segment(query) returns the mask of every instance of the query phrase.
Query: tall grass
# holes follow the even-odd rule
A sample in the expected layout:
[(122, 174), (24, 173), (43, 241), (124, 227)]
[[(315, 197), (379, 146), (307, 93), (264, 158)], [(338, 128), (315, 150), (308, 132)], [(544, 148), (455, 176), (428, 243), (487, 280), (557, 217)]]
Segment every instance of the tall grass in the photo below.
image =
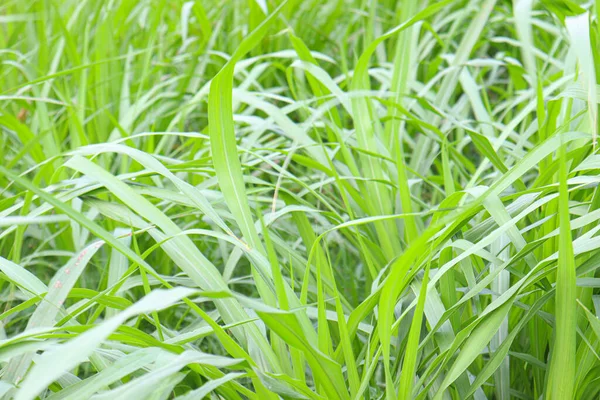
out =
[(0, 4), (0, 294), (0, 397), (8, 399), (371, 399), (592, 399), (600, 396), (600, 237), (600, 159), (597, 154), (600, 6), (593, 2), (530, 0), (359, 1), (5, 0)]

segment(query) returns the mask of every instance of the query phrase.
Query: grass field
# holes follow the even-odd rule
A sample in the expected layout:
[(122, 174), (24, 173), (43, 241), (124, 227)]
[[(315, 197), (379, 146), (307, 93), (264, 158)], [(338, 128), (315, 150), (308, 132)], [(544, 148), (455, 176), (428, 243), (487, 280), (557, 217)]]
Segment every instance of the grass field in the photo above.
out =
[(598, 142), (600, 87), (600, 2), (569, 0), (326, 0), (1, 0), (0, 11), (0, 398), (17, 400), (254, 399), (507, 399), (599, 399), (600, 393), (600, 161)]

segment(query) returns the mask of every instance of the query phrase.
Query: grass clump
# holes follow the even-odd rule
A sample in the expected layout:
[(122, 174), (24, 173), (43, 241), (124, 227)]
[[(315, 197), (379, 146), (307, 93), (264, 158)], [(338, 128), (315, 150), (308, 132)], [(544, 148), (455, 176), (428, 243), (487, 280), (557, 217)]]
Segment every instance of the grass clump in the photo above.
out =
[(399, 1), (146, 1), (7, 0), (0, 4), (0, 143), (2, 150), (0, 212), (0, 397), (8, 399), (382, 399), (590, 399), (599, 397), (600, 285), (598, 115), (598, 4), (567, 1), (489, 0)]

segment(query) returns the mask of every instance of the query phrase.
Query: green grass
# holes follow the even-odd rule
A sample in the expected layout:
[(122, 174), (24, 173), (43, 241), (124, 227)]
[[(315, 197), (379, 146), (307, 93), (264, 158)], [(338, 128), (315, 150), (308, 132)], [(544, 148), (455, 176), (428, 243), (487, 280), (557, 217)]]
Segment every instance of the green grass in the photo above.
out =
[(0, 398), (22, 400), (209, 399), (597, 399), (600, 395), (600, 165), (597, 152), (600, 63), (600, 3), (570, 0), (318, 1), (51, 0), (0, 2), (0, 357)]

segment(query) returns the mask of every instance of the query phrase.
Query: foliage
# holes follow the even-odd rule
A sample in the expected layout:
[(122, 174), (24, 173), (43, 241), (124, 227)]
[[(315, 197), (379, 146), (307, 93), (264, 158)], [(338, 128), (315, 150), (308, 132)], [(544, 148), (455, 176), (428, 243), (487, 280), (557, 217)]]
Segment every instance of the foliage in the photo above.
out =
[(318, 399), (592, 399), (600, 393), (600, 237), (600, 158), (597, 153), (600, 58), (599, 5), (568, 0), (546, 1), (521, 0), (365, 1), (4, 0), (0, 5), (0, 186), (0, 325), (0, 397), (8, 399)]

